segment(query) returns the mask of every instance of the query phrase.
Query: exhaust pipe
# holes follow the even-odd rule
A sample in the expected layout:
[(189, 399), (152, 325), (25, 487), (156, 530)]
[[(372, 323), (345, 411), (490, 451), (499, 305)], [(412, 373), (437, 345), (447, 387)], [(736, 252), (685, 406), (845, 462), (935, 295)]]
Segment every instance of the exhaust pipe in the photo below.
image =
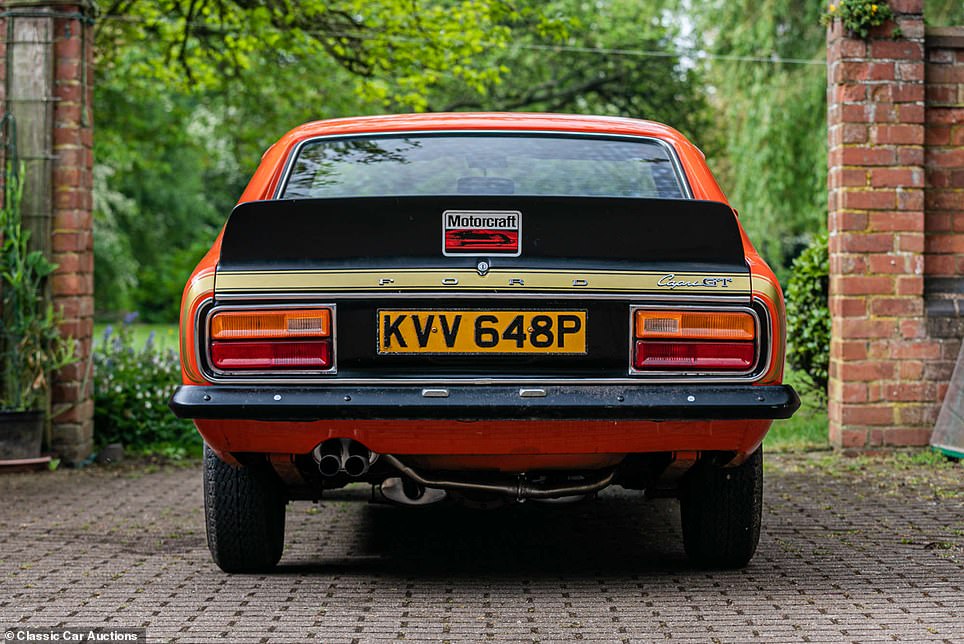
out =
[(336, 475), (342, 468), (342, 447), (339, 440), (327, 441), (316, 447), (313, 454), (319, 468), (320, 473), (326, 477), (331, 477)]
[(372, 460), (372, 452), (356, 441), (342, 438), (326, 441), (315, 448), (313, 455), (321, 474), (326, 477), (333, 477), (342, 472), (353, 478), (364, 476), (369, 470)]
[(547, 486), (541, 486), (529, 483), (521, 474), (516, 484), (500, 484), (439, 480), (430, 479), (406, 465), (395, 456), (388, 454), (381, 454), (380, 458), (393, 467), (401, 474), (427, 490), (435, 490), (470, 491), (499, 494), (519, 499), (553, 499), (594, 493), (610, 485), (616, 476), (615, 469), (603, 473), (595, 480), (577, 483)]
[(371, 452), (359, 443), (352, 441), (348, 443), (345, 457), (342, 464), (342, 468), (347, 475), (354, 478), (364, 476), (369, 470), (371, 459)]

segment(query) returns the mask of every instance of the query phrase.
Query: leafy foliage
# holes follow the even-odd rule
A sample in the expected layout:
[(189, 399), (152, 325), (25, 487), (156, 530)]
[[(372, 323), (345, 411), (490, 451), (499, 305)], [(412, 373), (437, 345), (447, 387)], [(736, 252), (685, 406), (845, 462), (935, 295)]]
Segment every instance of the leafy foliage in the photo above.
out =
[(62, 336), (59, 329), (62, 318), (44, 298), (44, 282), (57, 266), (48, 261), (40, 250), (29, 250), (30, 232), (22, 228), (21, 205), (24, 186), (22, 169), (18, 173), (8, 166), (4, 187), (4, 199), (0, 214), (0, 303), (2, 314), (2, 331), (0, 335), (0, 363), (3, 377), (0, 392), (0, 409), (15, 411), (46, 409), (46, 391), (49, 373), (76, 362), (74, 338)]
[(787, 309), (788, 347), (787, 358), (790, 365), (804, 374), (814, 389), (822, 395), (826, 395), (829, 371), (829, 353), (831, 326), (828, 299), (829, 269), (827, 234), (817, 236), (810, 245), (793, 262), (786, 292)]
[[(224, 66), (224, 73), (206, 83), (198, 73), (193, 86), (175, 61), (154, 72), (146, 67), (169, 56), (178, 33), (135, 43), (125, 38), (149, 28), (155, 18), (136, 18), (150, 3), (144, 2), (118, 7), (100, 22), (98, 82), (95, 88), (98, 120), (95, 144), (96, 307), (99, 318), (115, 318), (127, 311), (138, 310), (146, 321), (175, 321), (181, 287), (197, 260), (210, 244), (266, 148), (291, 127), (308, 120), (380, 112), (390, 109), (530, 109), (625, 115), (667, 121), (700, 140), (709, 114), (696, 72), (670, 53), (676, 33), (675, 21), (657, 4), (617, 0), (604, 6), (571, 0), (543, 3), (533, 0), (492, 8), (486, 13), (496, 33), (508, 32), (504, 43), (489, 35), (472, 58), (474, 67), (496, 70), (483, 85), (467, 82), (460, 73), (441, 73), (423, 65), (426, 82), (407, 81), (397, 63), (398, 50), (384, 51), (383, 70), (365, 80), (380, 83), (385, 91), (352, 92), (358, 70), (326, 52), (306, 54), (291, 31), (276, 29), (284, 44), (270, 48), (263, 43), (244, 54), (244, 65)], [(400, 40), (412, 56), (435, 43), (434, 36), (416, 30), (383, 41), (384, 45)], [(460, 9), (477, 3), (415, 3), (421, 9), (436, 5), (448, 8), (450, 24), (474, 23), (483, 18)], [(622, 55), (620, 49), (644, 47), (666, 54), (654, 59)], [(405, 3), (406, 18), (387, 18), (397, 33), (416, 13)], [(371, 11), (387, 11), (392, 2), (373, 3)], [(216, 60), (198, 51), (201, 67)], [(179, 20), (176, 6), (164, 24)], [(189, 41), (200, 43), (202, 34), (190, 33)], [(203, 35), (219, 43), (225, 34)], [(109, 49), (113, 37), (123, 46)]]
[(480, 92), (454, 82), (443, 83), (430, 99), (431, 108), (446, 111), (467, 109), (484, 110), (567, 112), (648, 118), (674, 126), (703, 144), (710, 122), (706, 96), (696, 70), (677, 53), (680, 31), (679, 22), (667, 9), (667, 3), (619, 0), (603, 3), (586, 3), (579, 0), (557, 0), (540, 4), (547, 15), (567, 17), (565, 38), (560, 40), (558, 32), (518, 29), (512, 31), (512, 43), (504, 49), (489, 50), (483, 59), (490, 66), (503, 68), (506, 72), (487, 92)]
[[(871, 28), (880, 26), (894, 17), (894, 13), (885, 0), (839, 0), (836, 4), (830, 3), (826, 10), (821, 16), (821, 24), (826, 26), (839, 19), (846, 30), (851, 34), (858, 35), (862, 38), (867, 38)], [(899, 34), (895, 31), (895, 36)]]
[[(695, 45), (715, 57), (705, 60), (702, 77), (710, 94), (715, 117), (715, 131), (720, 133), (719, 147), (707, 150), (710, 164), (735, 207), (740, 211), (742, 226), (784, 283), (788, 276), (788, 265), (814, 235), (826, 228), (827, 189), (825, 29), (820, 25), (820, 17), (829, 4), (825, 1), (767, 0), (711, 0), (696, 3), (676, 0), (673, 13), (687, 13), (693, 22)], [(964, 22), (964, 5), (958, 0), (927, 0), (925, 15), (937, 23)], [(872, 4), (863, 0), (850, 0), (850, 4)]]
[[(191, 271), (182, 260), (178, 266), (171, 262), (172, 251), (186, 251), (203, 241), (210, 245), (232, 204), (232, 190), (223, 184), (224, 180), (244, 181), (229, 155), (220, 153), (219, 138), (208, 136), (197, 98), (126, 83), (124, 79), (107, 78), (96, 88), (100, 123), (95, 143), (95, 155), (100, 161), (95, 173), (95, 251), (98, 267), (95, 276), (95, 295), (100, 313), (143, 309), (147, 319), (170, 319), (171, 308), (179, 301), (179, 290), (156, 290), (158, 284), (180, 280), (182, 285)], [(194, 262), (204, 253), (195, 253)]]
[[(498, 0), (339, 0), (335, 2), (271, 0), (118, 0), (104, 4), (97, 28), (95, 175), (96, 308), (101, 319), (137, 309), (147, 321), (175, 321), (180, 285), (215, 236), (266, 148), (292, 126), (309, 120), (389, 111), (474, 109), (556, 111), (618, 115), (655, 119), (677, 127), (701, 146), (755, 243), (784, 281), (791, 261), (826, 224), (825, 33), (818, 23), (825, 2), (689, 0), (612, 0), (602, 3), (567, 0), (502, 2)], [(964, 10), (958, 0), (927, 0), (927, 15), (941, 21), (956, 20)]]
[(924, 7), (924, 13), (927, 24), (931, 26), (956, 26), (964, 25), (964, 4), (958, 0), (925, 0)]
[(109, 326), (94, 351), (94, 419), (99, 445), (119, 442), (136, 451), (158, 445), (188, 447), (200, 445), (200, 438), (191, 422), (177, 419), (166, 406), (180, 380), (180, 368), (177, 351), (171, 350), (160, 350), (153, 345), (153, 334), (142, 347), (135, 346), (130, 325), (126, 323), (115, 329)]
[(258, 64), (267, 51), (300, 61), (323, 57), (335, 62), (355, 78), (357, 93), (367, 101), (424, 110), (426, 90), (444, 77), (451, 77), (480, 92), (499, 79), (503, 69), (479, 64), (479, 53), (488, 48), (503, 48), (509, 41), (513, 25), (523, 25), (546, 34), (561, 29), (561, 24), (525, 3), (494, 2), (490, 0), (336, 0), (332, 1), (310, 0), (116, 0), (103, 12), (97, 36), (102, 66), (114, 67), (114, 53), (124, 51), (132, 43), (156, 43), (162, 57), (139, 56), (131, 69), (137, 76), (154, 78), (169, 86), (181, 84), (197, 89), (217, 89), (236, 76)]
[(96, 311), (100, 318), (117, 319), (125, 312), (138, 310), (146, 321), (176, 321), (181, 289), (194, 266), (213, 241), (265, 149), (293, 125), (312, 119), (369, 111), (347, 87), (351, 83), (347, 73), (323, 58), (302, 63), (280, 60), (270, 53), (221, 91), (189, 91), (134, 76), (140, 48), (124, 56), (116, 53), (114, 70), (104, 72), (95, 89), (98, 119), (95, 142), (94, 202), (96, 263), (95, 280)]
[(818, 25), (821, 3), (778, 0), (762, 3), (749, 0), (715, 0), (691, 5), (698, 32), (709, 36), (704, 47), (715, 57), (705, 62), (705, 80), (712, 88), (716, 119), (716, 131), (720, 133), (719, 154), (709, 153), (709, 162), (734, 206), (741, 212), (741, 221), (756, 246), (781, 278), (786, 279), (788, 265), (814, 233), (824, 230), (827, 210), (826, 182), (826, 99), (825, 30)]

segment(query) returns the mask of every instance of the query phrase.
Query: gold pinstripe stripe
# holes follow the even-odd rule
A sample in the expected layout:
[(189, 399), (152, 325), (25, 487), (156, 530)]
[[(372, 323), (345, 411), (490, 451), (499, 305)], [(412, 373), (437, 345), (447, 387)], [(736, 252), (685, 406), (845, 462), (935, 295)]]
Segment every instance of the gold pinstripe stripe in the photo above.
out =
[(763, 295), (773, 302), (777, 312), (777, 319), (773, 322), (772, 352), (771, 365), (767, 372), (768, 374), (773, 371), (775, 367), (783, 364), (785, 359), (786, 345), (786, 320), (784, 299), (780, 296), (779, 286), (766, 277), (758, 274), (752, 276), (752, 287), (755, 292)]
[[(751, 287), (749, 274), (648, 271), (613, 271), (519, 270), (493, 269), (484, 276), (472, 268), (443, 270), (415, 269), (299, 270), (260, 271), (219, 271), (217, 275), (217, 293), (268, 292), (413, 291), (482, 291), (497, 290), (506, 292), (535, 290), (539, 291), (657, 293), (733, 295), (749, 294)], [(665, 284), (671, 281), (687, 283), (673, 288)]]
[(180, 329), (180, 348), (182, 352), (182, 362), (187, 376), (194, 382), (203, 382), (204, 378), (194, 369), (189, 356), (195, 353), (193, 347), (188, 347), (187, 329), (194, 326), (194, 320), (190, 318), (190, 313), (196, 301), (206, 293), (213, 291), (215, 284), (215, 276), (213, 272), (196, 277), (190, 285), (185, 303), (181, 310)]

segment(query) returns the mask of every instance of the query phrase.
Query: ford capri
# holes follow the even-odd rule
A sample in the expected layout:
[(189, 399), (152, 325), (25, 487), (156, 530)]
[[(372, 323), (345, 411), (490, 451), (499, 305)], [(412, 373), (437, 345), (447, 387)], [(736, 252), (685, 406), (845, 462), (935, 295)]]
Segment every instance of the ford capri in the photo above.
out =
[(170, 402), (175, 415), (193, 420), (205, 442), (204, 491), (207, 537), (214, 562), (226, 572), (266, 571), (282, 558), (287, 502), (321, 499), (326, 492), (357, 482), (371, 484), (376, 500), (410, 506), (451, 502), (485, 509), (525, 500), (583, 499), (615, 484), (653, 498), (679, 499), (684, 549), (696, 566), (725, 569), (747, 565), (759, 540), (762, 511), (762, 442), (774, 419), (790, 417), (800, 404), (794, 389), (781, 383), (785, 350), (785, 312), (779, 283), (752, 245), (697, 148), (673, 128), (643, 120), (567, 115), (468, 113), (349, 118), (310, 123), (290, 131), (268, 150), (214, 244), (188, 280), (179, 317), (183, 381)]

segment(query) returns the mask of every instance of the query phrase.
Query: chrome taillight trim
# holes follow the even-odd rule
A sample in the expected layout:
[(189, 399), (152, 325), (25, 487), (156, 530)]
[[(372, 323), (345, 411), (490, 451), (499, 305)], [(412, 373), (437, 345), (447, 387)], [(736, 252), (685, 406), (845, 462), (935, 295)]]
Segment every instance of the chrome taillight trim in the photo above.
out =
[[(647, 383), (670, 384), (712, 384), (753, 383), (763, 379), (773, 359), (773, 338), (767, 336), (765, 358), (757, 347), (758, 359), (753, 372), (743, 376), (717, 372), (694, 375), (676, 375), (672, 372), (656, 372), (634, 373), (627, 371), (627, 376), (593, 378), (579, 377), (569, 378), (556, 376), (494, 377), (453, 376), (441, 377), (382, 378), (376, 377), (337, 378), (337, 307), (329, 298), (366, 299), (399, 298), (399, 293), (331, 293), (326, 294), (297, 294), (284, 294), (268, 300), (256, 294), (233, 295), (231, 304), (211, 306), (214, 301), (210, 299), (199, 307), (196, 334), (198, 356), (207, 356), (207, 321), (209, 313), (226, 308), (279, 308), (330, 307), (332, 311), (333, 368), (330, 372), (305, 374), (272, 372), (260, 373), (247, 372), (222, 376), (213, 373), (205, 360), (199, 360), (203, 376), (211, 383), (260, 384), (397, 385), (455, 386), (460, 384), (471, 385), (522, 385), (539, 386), (575, 384), (622, 385)], [(756, 316), (758, 328), (756, 342), (763, 346), (763, 333), (772, 328), (769, 310), (764, 301), (757, 297), (739, 296), (740, 303), (733, 302), (737, 297), (716, 297), (680, 294), (673, 296), (644, 295), (651, 304), (627, 304), (630, 309), (628, 367), (632, 365), (633, 332), (632, 319), (635, 307), (656, 309), (701, 308), (715, 311), (748, 310)], [(556, 293), (516, 293), (497, 296), (512, 299), (559, 297)], [(628, 299), (626, 294), (580, 294), (580, 299)], [(432, 299), (451, 295), (446, 293), (427, 292), (423, 293), (406, 293), (404, 297)], [(491, 298), (494, 294), (459, 294), (471, 298)], [(238, 303), (242, 297), (248, 298), (248, 304)], [(745, 303), (749, 301), (759, 307), (759, 311)]]
[[(691, 381), (703, 381), (710, 377), (717, 378), (716, 382), (753, 382), (763, 377), (770, 362), (772, 353), (772, 342), (768, 342), (766, 359), (761, 355), (763, 329), (771, 328), (768, 312), (765, 326), (761, 322), (760, 313), (750, 306), (703, 306), (683, 305), (667, 306), (652, 304), (637, 304), (629, 306), (628, 370), (629, 374), (640, 379), (684, 378)], [(637, 310), (696, 311), (727, 312), (744, 312), (753, 316), (755, 331), (754, 335), (755, 353), (755, 362), (749, 369), (742, 371), (716, 370), (698, 371), (639, 370), (634, 367), (635, 344), (638, 339), (635, 334), (635, 314)], [(763, 306), (762, 311), (768, 310)]]
[[(313, 303), (307, 304), (294, 303), (272, 304), (261, 303), (255, 304), (235, 304), (215, 305), (208, 308), (198, 317), (199, 323), (196, 334), (198, 341), (198, 355), (204, 357), (199, 361), (203, 376), (213, 383), (223, 382), (241, 383), (250, 381), (250, 377), (269, 376), (275, 379), (287, 381), (293, 377), (306, 376), (334, 376), (337, 372), (337, 309), (334, 303)], [(327, 338), (331, 344), (331, 367), (326, 370), (268, 370), (264, 371), (248, 370), (220, 370), (215, 367), (211, 355), (211, 320), (215, 314), (225, 311), (244, 310), (265, 310), (306, 309), (329, 309), (331, 318), (331, 333)], [(264, 378), (258, 378), (256, 382), (263, 382)]]

